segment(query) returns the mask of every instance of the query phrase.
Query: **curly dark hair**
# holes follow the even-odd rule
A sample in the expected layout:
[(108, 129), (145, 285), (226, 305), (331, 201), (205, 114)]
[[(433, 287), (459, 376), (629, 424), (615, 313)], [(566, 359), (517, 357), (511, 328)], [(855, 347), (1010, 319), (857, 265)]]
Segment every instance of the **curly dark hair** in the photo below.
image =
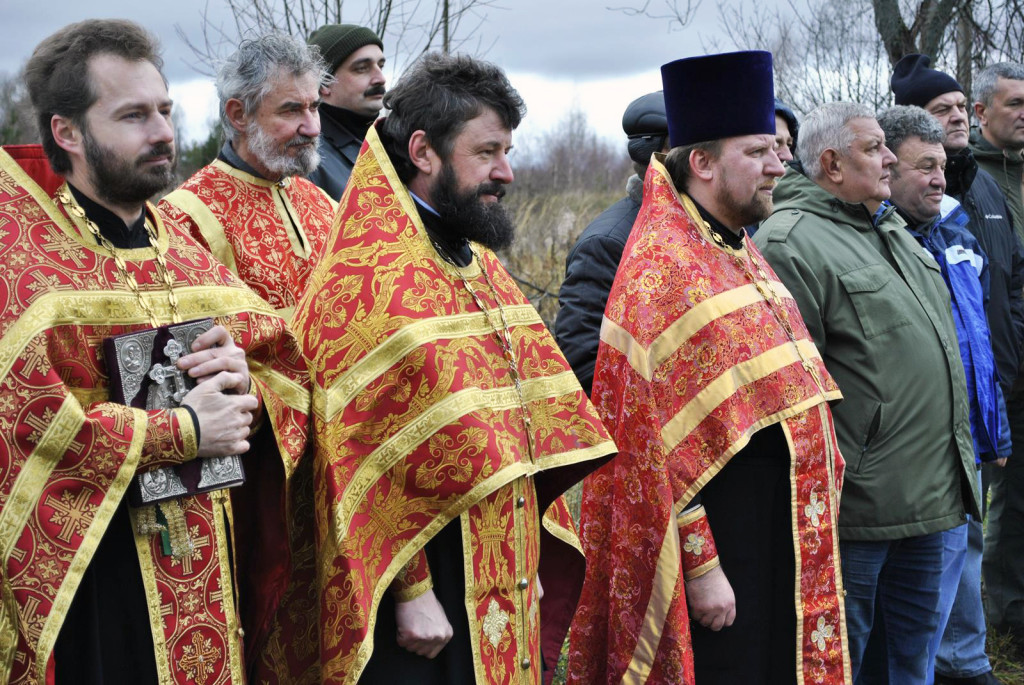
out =
[(71, 171), (70, 157), (54, 140), (51, 129), (52, 116), (57, 115), (69, 118), (81, 129), (85, 129), (85, 113), (95, 102), (98, 96), (89, 77), (89, 62), (92, 57), (102, 54), (117, 56), (132, 62), (149, 61), (162, 73), (163, 62), (157, 53), (158, 43), (144, 28), (125, 20), (88, 20), (68, 25), (44, 40), (37, 46), (25, 67), (24, 76), (32, 103), (37, 115), (37, 124), (43, 147), (55, 172), (65, 174)]
[(486, 108), (494, 111), (509, 130), (517, 128), (526, 112), (525, 103), (498, 66), (463, 55), (448, 55), (434, 52), (423, 55), (384, 96), (384, 105), (390, 112), (380, 127), (381, 137), (403, 184), (414, 177), (417, 170), (408, 158), (408, 143), (414, 131), (425, 130), (427, 140), (445, 161), (449, 158), (456, 138), (467, 122), (480, 115)]

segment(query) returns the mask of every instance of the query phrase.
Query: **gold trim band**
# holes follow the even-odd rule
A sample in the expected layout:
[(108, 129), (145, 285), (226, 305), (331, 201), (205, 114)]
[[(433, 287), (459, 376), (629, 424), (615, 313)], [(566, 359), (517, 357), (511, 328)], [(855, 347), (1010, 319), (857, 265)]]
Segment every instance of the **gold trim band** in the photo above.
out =
[[(416, 321), (398, 330), (382, 343), (352, 365), (350, 369), (332, 383), (323, 392), (321, 401), (319, 392), (314, 405), (314, 411), (326, 421), (332, 420), (369, 384), (414, 349), (439, 340), (489, 336), (492, 332), (485, 320), (481, 321), (480, 311)], [(510, 326), (519, 325), (534, 325), (541, 321), (535, 309), (529, 304), (509, 307), (504, 310)], [(487, 311), (488, 316), (495, 312)]]
[(718, 406), (742, 387), (768, 376), (789, 365), (801, 363), (803, 358), (819, 359), (814, 342), (802, 338), (794, 345), (786, 342), (753, 358), (735, 365), (706, 386), (663, 426), (662, 439), (666, 449), (671, 452), (683, 440)]

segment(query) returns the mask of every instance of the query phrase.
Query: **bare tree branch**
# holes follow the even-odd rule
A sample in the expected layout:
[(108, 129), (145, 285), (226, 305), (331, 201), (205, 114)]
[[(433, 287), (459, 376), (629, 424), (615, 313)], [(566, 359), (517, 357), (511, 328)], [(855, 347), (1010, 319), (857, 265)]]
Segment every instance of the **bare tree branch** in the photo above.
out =
[(681, 30), (691, 22), (700, 5), (702, 0), (686, 0), (682, 6), (678, 0), (663, 0), (664, 10), (651, 10), (651, 0), (645, 0), (641, 6), (625, 6), (605, 7), (611, 11), (620, 12), (629, 16), (643, 16), (658, 20), (669, 20), (669, 30)]
[(191, 51), (195, 61), (188, 65), (207, 76), (214, 74), (220, 60), (233, 50), (241, 39), (270, 32), (283, 32), (305, 39), (316, 29), (327, 23), (353, 23), (372, 27), (382, 38), (391, 61), (398, 66), (431, 49), (463, 50), (478, 54), (483, 52), (477, 31), (487, 17), (485, 10), (498, 7), (497, 0), (449, 0), (443, 3), (418, 0), (367, 0), (363, 3), (345, 4), (345, 0), (219, 0), (231, 16), (233, 29), (216, 22), (210, 5), (218, 0), (209, 0), (202, 11), (201, 36), (190, 36), (177, 24), (174, 29)]
[[(738, 4), (722, 3), (718, 8), (720, 32), (725, 36), (724, 44), (701, 37), (704, 49), (763, 49), (773, 52), (776, 75), (776, 93), (799, 111), (806, 111), (822, 103), (838, 100), (858, 101), (879, 109), (892, 102), (888, 82), (892, 65), (910, 51), (932, 55), (936, 66), (956, 74), (959, 81), (969, 92), (972, 72), (996, 60), (1019, 59), (1024, 49), (1024, 0), (814, 0), (792, 0), (773, 6), (754, 0), (742, 0)], [(650, 11), (646, 4), (635, 11)]]

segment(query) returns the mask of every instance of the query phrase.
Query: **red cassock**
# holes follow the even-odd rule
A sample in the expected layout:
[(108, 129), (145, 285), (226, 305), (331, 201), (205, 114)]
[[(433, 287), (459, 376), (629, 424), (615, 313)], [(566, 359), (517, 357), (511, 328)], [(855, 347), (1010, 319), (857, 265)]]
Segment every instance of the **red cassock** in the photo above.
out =
[(685, 583), (718, 565), (713, 535), (701, 508), (688, 511), (687, 504), (760, 429), (780, 422), (789, 446), (796, 575), (794, 579), (797, 638), (793, 653), (803, 683), (841, 684), (850, 681), (836, 525), (843, 465), (828, 403), (841, 397), (806, 330), (794, 300), (752, 244), (734, 251), (716, 241), (688, 197), (677, 193), (663, 165), (655, 159), (646, 174), (644, 202), (617, 273), (603, 322), (592, 399), (621, 452), (585, 481), (580, 527), (587, 564), (585, 587), (570, 632), (569, 682), (584, 685), (631, 683), (694, 683)]
[[(136, 472), (193, 459), (197, 448), (194, 425), (185, 408), (147, 411), (110, 402), (102, 345), (104, 338), (150, 327), (150, 319), (139, 298), (145, 298), (162, 324), (172, 322), (172, 309), (151, 248), (114, 250), (137, 280), (141, 296), (124, 284), (112, 256), (76, 217), (69, 216), (25, 170), (32, 169), (51, 192), (57, 185), (39, 149), (20, 150), (26, 168), (0, 150), (0, 389), (0, 540), (4, 562), (0, 569), (0, 681), (20, 683), (53, 682), (53, 647), (81, 578)], [(160, 682), (207, 685), (244, 682), (242, 634), (260, 634), (283, 589), (279, 576), (287, 572), (288, 550), (284, 514), (284, 484), (299, 462), (307, 441), (309, 393), (306, 367), (283, 319), (159, 210), (147, 204), (146, 211), (172, 278), (182, 320), (213, 316), (247, 352), (253, 385), (262, 402), (264, 427), (245, 456), (250, 482), (236, 491), (219, 491), (178, 499), (194, 550), (180, 559), (164, 553), (158, 536), (133, 534), (147, 598), (149, 623)], [(241, 582), (234, 583), (231, 553)]]
[[(372, 128), (355, 166), (326, 246), (292, 322), (308, 358), (313, 379), (315, 455), (310, 499), (300, 506), (314, 515), (295, 518), (309, 523), (308, 544), (295, 545), (305, 554), (305, 574), (295, 574), (257, 677), (274, 682), (355, 683), (371, 657), (378, 604), (386, 591), (408, 599), (432, 587), (423, 547), (451, 521), (461, 526), (466, 584), (461, 610), (467, 614), (476, 683), (539, 683), (540, 625), (544, 617), (536, 581), (543, 527), (569, 543), (576, 537), (561, 500), (547, 506), (570, 482), (553, 492), (545, 486), (561, 474), (613, 452), (614, 447), (546, 327), (494, 254), (479, 245), (475, 262), (461, 269), (440, 258), (426, 233), (413, 200), (399, 179)], [(515, 375), (503, 342), (507, 333), (515, 361)], [(558, 595), (545, 579), (545, 592)]]
[(279, 182), (271, 182), (234, 168), (219, 159), (200, 170), (177, 189), (162, 198), (160, 208), (242, 279), (252, 289), (288, 319), (308, 280), (319, 256), (334, 216), (336, 205), (324, 192), (303, 177), (288, 177)]

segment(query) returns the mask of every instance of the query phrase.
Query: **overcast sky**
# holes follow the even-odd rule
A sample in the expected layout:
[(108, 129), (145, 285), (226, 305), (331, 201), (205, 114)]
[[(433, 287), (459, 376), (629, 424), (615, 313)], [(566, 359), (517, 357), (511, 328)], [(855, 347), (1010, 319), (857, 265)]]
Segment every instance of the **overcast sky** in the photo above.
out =
[[(659, 65), (670, 60), (703, 53), (701, 37), (716, 34), (718, 19), (714, 2), (704, 3), (693, 22), (683, 30), (670, 30), (668, 22), (608, 9), (617, 6), (641, 6), (643, 0), (491, 0), (495, 6), (480, 9), (485, 18), (466, 18), (460, 31), (480, 24), (474, 38), (464, 46), (503, 67), (526, 101), (529, 113), (518, 133), (525, 143), (554, 126), (574, 103), (584, 110), (596, 131), (609, 140), (625, 142), (620, 125), (622, 111), (632, 99), (660, 87)], [(215, 22), (229, 21), (224, 0), (176, 0), (150, 3), (145, 0), (51, 0), (41, 4), (4, 2), (4, 48), (0, 53), (0, 72), (15, 73), (20, 69), (37, 43), (65, 24), (87, 18), (120, 17), (139, 22), (161, 39), (166, 72), (188, 139), (204, 136), (217, 111), (211, 80), (195, 70), (195, 57), (174, 29), (178, 28), (195, 42), (202, 41), (203, 8)], [(365, 5), (361, 0), (347, 0), (344, 21), (359, 22)], [(394, 45), (385, 45), (385, 52), (392, 66), (407, 63), (408, 57), (395, 53)], [(665, 0), (650, 0), (651, 11), (664, 9)], [(398, 75), (389, 70), (389, 81)]]

